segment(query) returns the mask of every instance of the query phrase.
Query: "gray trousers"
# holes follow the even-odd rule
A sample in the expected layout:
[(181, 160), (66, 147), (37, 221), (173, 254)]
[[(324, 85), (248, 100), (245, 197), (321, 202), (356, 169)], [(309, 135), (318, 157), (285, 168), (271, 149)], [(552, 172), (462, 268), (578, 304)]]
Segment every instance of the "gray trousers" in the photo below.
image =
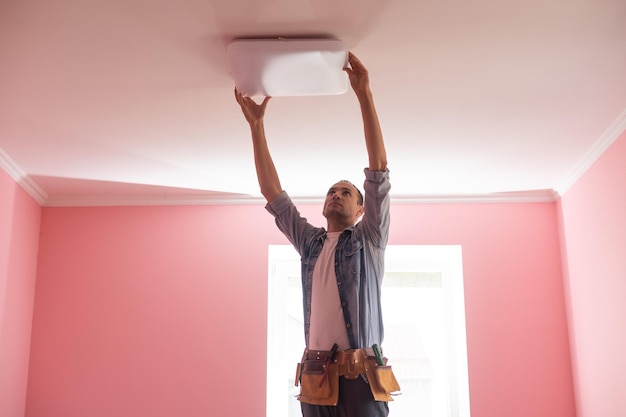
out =
[(389, 413), (388, 403), (375, 401), (371, 392), (369, 385), (360, 377), (353, 380), (349, 380), (339, 376), (339, 396), (337, 406), (318, 406), (305, 403), (301, 403), (302, 413), (303, 417), (387, 417)]

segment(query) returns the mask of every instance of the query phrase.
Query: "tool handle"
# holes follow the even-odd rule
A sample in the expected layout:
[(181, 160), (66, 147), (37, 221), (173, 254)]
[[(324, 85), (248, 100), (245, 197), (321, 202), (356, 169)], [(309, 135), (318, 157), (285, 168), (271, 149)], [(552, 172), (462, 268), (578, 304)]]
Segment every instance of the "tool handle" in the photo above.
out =
[(373, 350), (376, 358), (377, 363), (379, 366), (383, 366), (385, 365), (384, 360), (382, 355), (381, 350), (378, 344), (373, 344), (372, 347)]

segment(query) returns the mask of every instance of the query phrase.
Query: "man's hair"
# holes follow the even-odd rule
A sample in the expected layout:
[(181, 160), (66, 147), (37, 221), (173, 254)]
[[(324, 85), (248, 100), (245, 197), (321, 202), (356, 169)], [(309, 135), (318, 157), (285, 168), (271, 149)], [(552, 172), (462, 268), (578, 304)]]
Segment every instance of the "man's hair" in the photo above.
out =
[(362, 193), (357, 186), (352, 183), (351, 181), (347, 180), (340, 180), (340, 182), (348, 183), (349, 184), (356, 189), (356, 190), (358, 194), (357, 204), (361, 206), (363, 206), (364, 202), (364, 198)]

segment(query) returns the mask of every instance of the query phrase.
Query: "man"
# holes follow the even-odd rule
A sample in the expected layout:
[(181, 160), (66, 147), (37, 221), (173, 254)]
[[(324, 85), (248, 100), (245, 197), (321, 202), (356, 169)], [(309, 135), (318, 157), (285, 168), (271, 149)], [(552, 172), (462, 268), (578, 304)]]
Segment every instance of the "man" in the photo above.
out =
[[(343, 180), (331, 186), (326, 195), (322, 212), (327, 220), (327, 228), (315, 227), (302, 217), (282, 187), (267, 145), (264, 127), (264, 116), (269, 96), (259, 104), (235, 90), (235, 96), (251, 129), (256, 170), (261, 192), (269, 204), (265, 207), (275, 218), (277, 225), (301, 255), (304, 319), (306, 347), (302, 363), (309, 367), (319, 363), (315, 384), (308, 388), (302, 379), (301, 407), (304, 417), (383, 417), (388, 415), (387, 402), (374, 400), (371, 378), (375, 374), (366, 374), (363, 365), (365, 348), (382, 344), (383, 334), (380, 294), (384, 269), (384, 253), (389, 233), (389, 174), (383, 137), (369, 84), (368, 71), (353, 54), (348, 53), (349, 67), (345, 68), (361, 109), (369, 166), (365, 168), (364, 199), (358, 189), (350, 182)], [(338, 398), (335, 405), (321, 405), (314, 392), (310, 399), (304, 390), (317, 391), (328, 380), (328, 365), (332, 362), (337, 363)], [(351, 365), (358, 362), (362, 366), (358, 369)]]

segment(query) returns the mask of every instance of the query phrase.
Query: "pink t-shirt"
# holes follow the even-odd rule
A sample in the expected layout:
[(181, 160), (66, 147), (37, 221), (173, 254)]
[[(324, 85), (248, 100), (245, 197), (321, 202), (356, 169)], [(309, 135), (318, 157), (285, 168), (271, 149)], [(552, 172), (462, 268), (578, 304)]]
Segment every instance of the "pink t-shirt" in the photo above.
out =
[(321, 252), (316, 262), (313, 273), (312, 282), (311, 316), (310, 321), (309, 344), (308, 349), (313, 350), (330, 350), (335, 342), (341, 351), (350, 348), (338, 291), (335, 269), (335, 249), (341, 232), (328, 232)]

